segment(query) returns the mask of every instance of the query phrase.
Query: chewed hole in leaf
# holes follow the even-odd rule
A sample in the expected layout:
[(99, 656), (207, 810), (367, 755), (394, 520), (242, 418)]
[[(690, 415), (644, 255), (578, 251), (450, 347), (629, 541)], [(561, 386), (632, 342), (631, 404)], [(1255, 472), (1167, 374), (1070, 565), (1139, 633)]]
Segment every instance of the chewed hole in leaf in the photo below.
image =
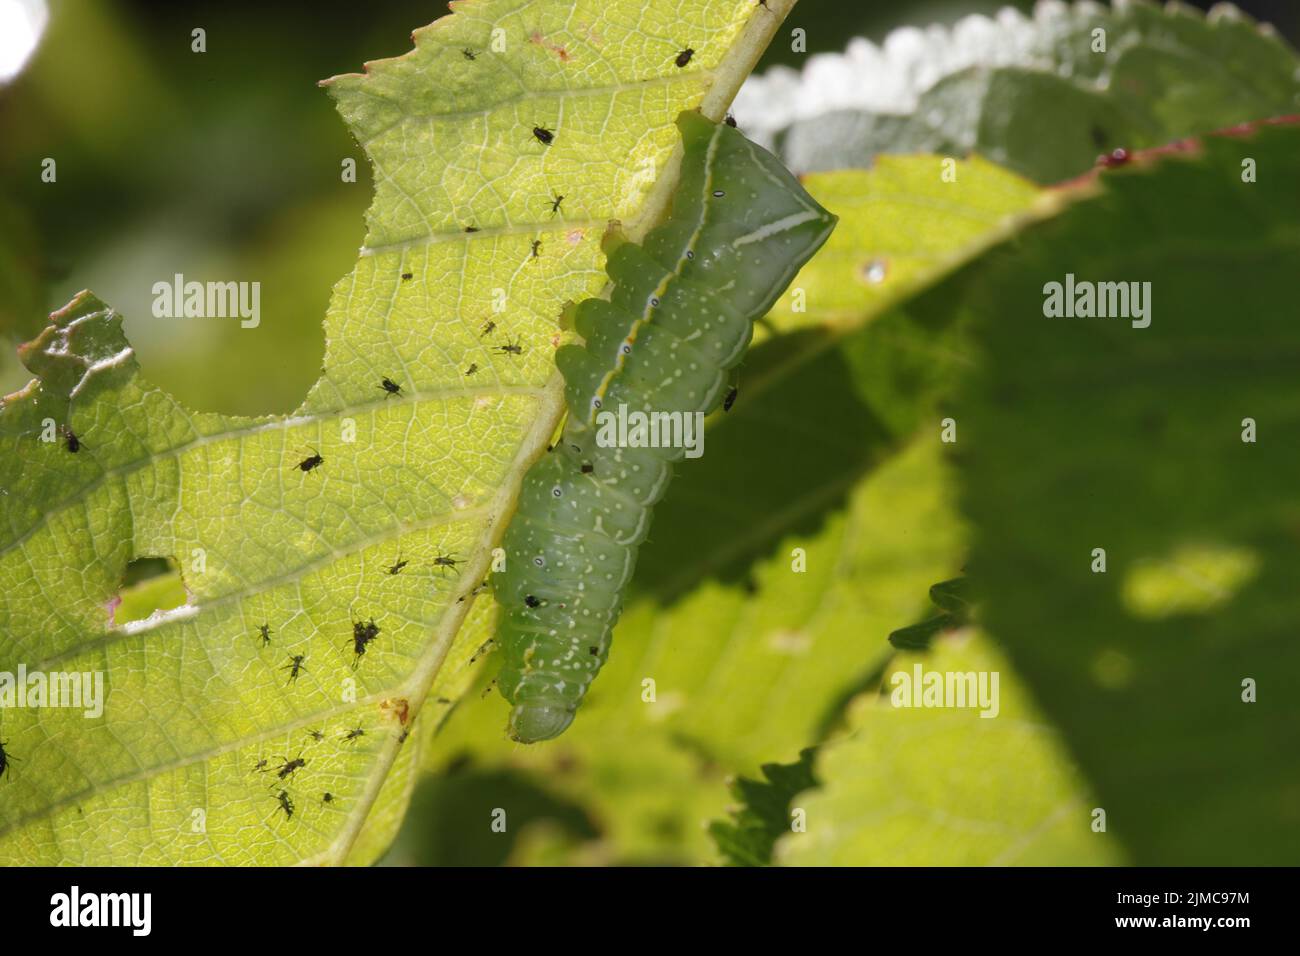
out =
[(174, 609), (186, 603), (187, 597), (184, 584), (173, 560), (165, 557), (148, 556), (135, 559), (129, 563), (123, 577), (123, 583), (112, 603), (112, 617), (115, 626), (146, 619), (156, 612)]
[(1163, 558), (1147, 558), (1137, 561), (1123, 580), (1121, 595), (1124, 608), (1136, 618), (1160, 619), (1182, 614), (1203, 614), (1227, 604), (1259, 571), (1260, 559), (1254, 549), (1219, 544), (1197, 543), (1182, 545)]

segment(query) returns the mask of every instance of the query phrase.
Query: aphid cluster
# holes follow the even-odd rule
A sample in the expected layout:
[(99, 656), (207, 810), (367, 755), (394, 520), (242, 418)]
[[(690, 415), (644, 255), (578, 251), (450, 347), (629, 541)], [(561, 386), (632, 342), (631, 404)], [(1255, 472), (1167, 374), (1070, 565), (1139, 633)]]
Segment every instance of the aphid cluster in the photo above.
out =
[[(275, 773), (268, 790), (276, 805), (275, 812), (283, 812), (286, 819), (292, 819), (298, 807), (289, 789), (298, 782), (298, 774), (307, 768), (312, 760), (301, 753), (296, 757), (276, 756), (278, 763), (272, 765), (270, 757), (261, 757), (252, 767), (250, 772), (262, 774)], [(364, 728), (358, 727), (344, 732), (340, 737), (340, 744), (353, 742), (366, 734)], [(326, 738), (325, 731), (318, 729), (306, 731), (307, 738), (314, 743), (322, 743)], [(335, 803), (337, 797), (331, 792), (325, 791), (320, 798), (321, 806)]]

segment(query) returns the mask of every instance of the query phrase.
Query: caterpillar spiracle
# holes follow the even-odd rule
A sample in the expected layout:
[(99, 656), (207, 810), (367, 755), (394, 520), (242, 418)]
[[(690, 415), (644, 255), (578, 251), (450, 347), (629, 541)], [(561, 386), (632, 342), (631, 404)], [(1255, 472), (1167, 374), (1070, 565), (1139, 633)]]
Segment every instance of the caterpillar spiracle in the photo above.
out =
[(566, 384), (567, 417), (560, 441), (526, 473), (514, 516), (502, 541), (507, 565), (491, 579), (502, 611), (496, 639), (504, 657), (497, 684), (512, 707), (508, 729), (514, 740), (529, 743), (556, 737), (568, 727), (587, 689), (604, 662), (641, 543), (683, 447), (607, 447), (598, 442), (598, 418), (603, 408), (646, 413), (709, 413), (723, 401), (729, 370), (739, 363), (752, 337), (753, 323), (770, 309), (801, 267), (827, 239), (837, 220), (811, 197), (774, 156), (746, 139), (737, 129), (686, 110), (676, 120), (684, 144), (679, 183), (670, 217), (636, 245), (612, 230), (604, 240), (611, 296), (584, 300), (570, 314), (585, 344), (561, 346), (555, 357)]

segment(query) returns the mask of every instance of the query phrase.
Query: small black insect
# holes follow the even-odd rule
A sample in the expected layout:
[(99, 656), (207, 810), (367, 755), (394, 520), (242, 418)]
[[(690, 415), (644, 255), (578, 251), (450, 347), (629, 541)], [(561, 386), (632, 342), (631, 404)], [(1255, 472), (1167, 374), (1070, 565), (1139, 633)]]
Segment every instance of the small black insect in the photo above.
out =
[(410, 728), (404, 728), (396, 741), (400, 744), (404, 743), (410, 734)]
[(401, 273), (401, 279), (404, 281), (410, 281), (413, 277), (413, 273), (409, 272)]
[(552, 144), (554, 139), (554, 130), (545, 127), (535, 126), (532, 131), (533, 135), (543, 144), (548, 146)]
[(279, 808), (283, 810), (287, 819), (291, 818), (294, 812), (295, 807), (293, 802), (285, 790), (281, 790), (278, 795)]
[(296, 467), (305, 472), (309, 472), (319, 466), (323, 463), (323, 457), (313, 448), (313, 455), (309, 456), (299, 463)]
[(388, 575), (397, 575), (408, 563), (408, 561), (400, 559), (395, 564), (388, 568)]
[(479, 228), (474, 226), (466, 226), (464, 230), (465, 233), (475, 233), (479, 231)]
[(371, 618), (368, 622), (353, 622), (353, 640), (354, 660), (352, 666), (355, 670), (362, 656), (366, 653), (367, 646), (376, 639), (381, 630)]
[(452, 555), (440, 555), (435, 557), (433, 562), (434, 566), (442, 568), (450, 568), (454, 570), (460, 561)]
[(317, 729), (318, 730), (309, 730), (306, 735), (315, 742), (319, 742), (323, 740), (324, 734), (322, 731)]
[(723, 411), (726, 412), (730, 410), (734, 404), (738, 394), (738, 387), (732, 386), (729, 390), (724, 399), (722, 406)]
[(289, 683), (295, 682), (298, 678), (301, 672), (305, 670), (303, 663), (306, 655), (290, 655), (290, 663), (280, 669), (286, 669), (291, 671), (289, 679), (286, 683), (286, 687)]
[(585, 463), (581, 465), (581, 473), (586, 474), (590, 474), (594, 472), (594, 465), (590, 463)]
[(496, 347), (494, 350), (504, 354), (522, 355), (523, 350), (521, 345), (517, 341), (513, 343), (508, 342), (504, 345)]
[(478, 367), (476, 363), (471, 363), (471, 364), (464, 374), (467, 375), (473, 375), (478, 371)]
[(689, 64), (694, 54), (694, 49), (687, 47), (677, 54), (675, 61), (676, 67), (683, 68)]
[(400, 395), (402, 390), (402, 386), (394, 382), (389, 377), (384, 377), (378, 387), (385, 391), (388, 396), (395, 395)]
[(354, 741), (365, 735), (365, 730), (359, 726), (358, 727), (347, 732), (342, 738), (345, 743)]
[(331, 792), (327, 792), (323, 794), (321, 799), (322, 805), (331, 803), (334, 801), (334, 797)]
[(494, 331), (496, 327), (496, 323), (492, 320), (487, 320), (481, 328), (480, 337), (484, 337)]
[(465, 59), (471, 61), (476, 60), (476, 55), (474, 51), (468, 48), (464, 48), (461, 52)]
[(268, 758), (262, 758), (256, 763), (251, 772), (265, 772), (268, 766)]
[(270, 634), (271, 632), (268, 624), (264, 623), (259, 626), (259, 635), (261, 638), (263, 647), (268, 646), (270, 642)]
[(65, 440), (65, 446), (69, 452), (76, 453), (81, 449), (81, 442), (73, 431), (68, 426), (62, 426), (62, 430)]
[(596, 646), (590, 646), (588, 650), (591, 656), (599, 656), (599, 648)]
[(0, 778), (11, 772), (9, 763), (17, 761), (18, 758), (14, 757), (5, 750), (6, 742), (0, 740)]
[(735, 117), (731, 113), (727, 113), (725, 119), (727, 125), (733, 128), (737, 128), (737, 123)]
[(530, 594), (525, 596), (524, 602), (527, 607), (532, 608), (536, 608), (541, 605), (541, 601), (535, 596)]
[(283, 780), (290, 776), (305, 765), (306, 762), (301, 756), (292, 760), (285, 760), (277, 770), (278, 779)]
[(533, 240), (531, 244), (531, 256), (535, 258), (539, 257), (539, 252), (542, 242), (539, 238), (538, 240)]
[(547, 203), (551, 209), (552, 217), (554, 217), (560, 210), (562, 202), (565, 197), (557, 193), (552, 200), (548, 200)]

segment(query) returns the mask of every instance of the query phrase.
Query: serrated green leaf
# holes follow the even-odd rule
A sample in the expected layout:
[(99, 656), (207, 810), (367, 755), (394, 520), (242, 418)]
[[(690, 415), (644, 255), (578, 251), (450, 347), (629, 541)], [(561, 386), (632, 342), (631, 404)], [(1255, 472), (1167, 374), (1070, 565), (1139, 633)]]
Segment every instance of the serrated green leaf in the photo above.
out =
[(759, 866), (770, 864), (775, 843), (778, 837), (790, 829), (790, 804), (795, 795), (818, 785), (812, 771), (816, 750), (809, 748), (802, 752), (796, 762), (789, 764), (764, 764), (761, 769), (764, 780), (753, 780), (743, 777), (735, 781), (730, 789), (740, 806), (731, 812), (732, 822), (715, 821), (709, 825), (709, 831), (724, 859), (732, 865)]
[(856, 39), (845, 54), (814, 56), (801, 77), (784, 68), (749, 81), (737, 103), (737, 115), (761, 139), (775, 139), (782, 157), (796, 171), (865, 167), (880, 153), (926, 152), (962, 156), (975, 152), (1041, 183), (1058, 182), (1087, 171), (1098, 155), (1122, 147), (1132, 151), (1248, 121), (1293, 113), (1300, 107), (1300, 58), (1282, 38), (1225, 3), (1207, 16), (1183, 4), (1158, 5), (1138, 0), (1113, 5), (1038, 3), (1031, 19), (1009, 9), (993, 19), (973, 15), (950, 28), (905, 29), (878, 48)]
[(891, 644), (901, 650), (926, 650), (936, 636), (949, 631), (957, 630), (969, 624), (971, 613), (967, 579), (959, 578), (935, 584), (930, 589), (930, 599), (943, 613), (913, 625), (891, 632), (888, 638)]
[[(1021, 243), (996, 254), (969, 305), (985, 362), (956, 402), (964, 431), (958, 445), (966, 511), (977, 525), (969, 574), (981, 593), (983, 622), (1000, 639), (1094, 784), (1114, 831), (1144, 865), (1295, 864), (1300, 858), (1300, 767), (1295, 758), (1295, 730), (1300, 724), (1300, 656), (1295, 639), (1296, 530), (1300, 516), (1296, 464), (1300, 435), (1300, 328), (1295, 321), (1295, 279), (1300, 263), (1300, 126), (1292, 122), (1204, 140), (1191, 149), (1138, 161), (1102, 176), (1095, 197), (1025, 234)], [(1135, 329), (1132, 318), (1049, 318), (1044, 314), (1049, 282), (1065, 283), (1068, 273), (1083, 281), (1149, 282), (1149, 326)], [(1247, 679), (1257, 682), (1257, 702), (1244, 701)]]
[[(1093, 831), (1092, 803), (1056, 732), (1043, 722), (1005, 660), (986, 639), (966, 635), (937, 641), (931, 654), (902, 655), (890, 664), (880, 694), (866, 694), (854, 705), (848, 736), (819, 747), (814, 771), (822, 786), (794, 797), (793, 805), (804, 812), (804, 830), (786, 833), (777, 843), (774, 860), (783, 865), (854, 865), (861, 866), (1112, 865), (1124, 861), (1111, 834)], [(978, 707), (895, 707), (891, 702), (895, 674), (913, 676), (918, 665), (928, 674), (998, 674), (996, 716), (986, 719)]]
[[(0, 861), (101, 864), (366, 862), (377, 857), (398, 823), (412, 777), (407, 735), (435, 725), (469, 680), (471, 656), (489, 633), (490, 606), (471, 600), (527, 463), (544, 447), (563, 405), (550, 356), (563, 303), (596, 293), (604, 282), (598, 241), (608, 219), (653, 220), (671, 192), (675, 114), (696, 104), (717, 117), (791, 4), (774, 0), (758, 11), (749, 0), (634, 3), (483, 0), (417, 33), (413, 52), (330, 82), (332, 91), (375, 166), (377, 193), (358, 266), (336, 286), (326, 320), (327, 348), (323, 375), (292, 417), (251, 419), (190, 412), (142, 377), (116, 314), (89, 294), (79, 295), (23, 353), (38, 379), (0, 407), (0, 591), (0, 669), (103, 673), (106, 696), (102, 720), (51, 707), (5, 710), (2, 739), (20, 762), (0, 804)], [(143, 621), (113, 626), (108, 612), (130, 559), (172, 557), (185, 581), (187, 604)], [(362, 658), (354, 655), (354, 623), (373, 620), (381, 632)], [(687, 41), (696, 52), (688, 70), (672, 62)], [(71, 453), (55, 427), (69, 427), (81, 446)], [(555, 130), (550, 146), (532, 134), (541, 125)], [(385, 376), (401, 387), (395, 396), (378, 387)], [(432, 563), (452, 555), (455, 570)]]

